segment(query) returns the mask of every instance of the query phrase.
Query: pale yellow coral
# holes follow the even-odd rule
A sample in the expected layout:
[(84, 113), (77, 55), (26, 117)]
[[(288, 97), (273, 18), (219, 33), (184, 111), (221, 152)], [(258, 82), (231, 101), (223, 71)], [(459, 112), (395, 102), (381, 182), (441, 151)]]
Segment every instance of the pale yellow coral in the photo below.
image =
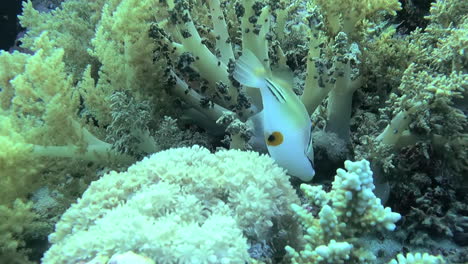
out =
[(4, 52), (0, 52), (0, 69), (10, 66), (11, 71), (0, 71), (0, 101), (2, 102), (0, 110), (0, 146), (0, 187), (4, 190), (0, 195), (0, 204), (9, 205), (14, 198), (23, 198), (37, 187), (36, 183), (41, 179), (39, 172), (48, 166), (47, 161), (54, 157), (73, 158), (104, 161), (111, 157), (113, 153), (120, 157), (126, 156), (112, 151), (112, 145), (100, 140), (89, 132), (78, 116), (79, 100), (72, 78), (67, 74), (63, 60), (64, 49), (54, 49), (46, 31), (33, 43), (37, 50), (32, 56), (15, 52), (11, 54)]
[[(98, 25), (94, 36), (91, 41), (92, 47), (87, 51), (103, 65), (99, 68), (98, 79), (96, 85), (85, 85), (81, 91), (87, 109), (104, 125), (111, 123), (110, 96), (116, 91), (131, 91), (133, 96), (137, 99), (148, 98), (148, 93), (158, 98), (158, 103), (162, 104), (160, 96), (163, 77), (162, 75), (165, 65), (153, 62), (153, 53), (156, 48), (155, 43), (149, 36), (150, 27), (155, 18), (156, 12), (152, 9), (158, 1), (152, 0), (139, 1), (133, 0), (119, 1), (113, 0), (104, 6), (102, 12), (101, 19)], [(85, 78), (89, 80), (91, 75), (91, 70), (87, 70)]]
[(24, 253), (24, 248), (26, 245), (27, 238), (34, 238), (35, 233), (38, 229), (43, 228), (42, 224), (37, 222), (38, 215), (32, 211), (32, 203), (27, 203), (17, 198), (10, 206), (0, 204), (0, 259), (2, 263), (12, 263), (33, 264), (27, 258)]
[(101, 12), (98, 12), (107, 1), (105, 0), (84, 1), (76, 0), (65, 1), (56, 9), (50, 12), (40, 12), (33, 7), (33, 1), (23, 2), (23, 13), (19, 16), (21, 25), (28, 29), (26, 34), (21, 40), (22, 44), (22, 48), (37, 50), (34, 46), (34, 42), (44, 31), (48, 31), (50, 37), (53, 41), (52, 45), (56, 48), (61, 48), (65, 50), (64, 60), (67, 70), (72, 73), (74, 78), (79, 78), (85, 67), (89, 64), (97, 65), (97, 62), (88, 54), (87, 50), (90, 46), (90, 41), (94, 33), (96, 25), (101, 16)]
[(333, 35), (340, 31), (342, 31), (349, 34), (356, 30), (357, 24), (367, 18), (378, 15), (383, 11), (391, 15), (396, 15), (396, 11), (401, 10), (401, 4), (396, 0), (335, 0), (331, 1), (327, 0), (316, 0), (312, 2), (321, 7), (327, 21), (329, 29)]

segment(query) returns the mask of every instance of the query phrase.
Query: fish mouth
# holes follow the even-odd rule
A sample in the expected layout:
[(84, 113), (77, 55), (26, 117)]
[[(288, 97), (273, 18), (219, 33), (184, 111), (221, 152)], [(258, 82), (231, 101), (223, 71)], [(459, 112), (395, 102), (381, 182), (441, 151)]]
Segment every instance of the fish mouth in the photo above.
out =
[(312, 176), (315, 176), (315, 170), (314, 167), (315, 169), (314, 162), (314, 161), (310, 159), (309, 158), (306, 154), (307, 159), (309, 162), (311, 166), (312, 170)]

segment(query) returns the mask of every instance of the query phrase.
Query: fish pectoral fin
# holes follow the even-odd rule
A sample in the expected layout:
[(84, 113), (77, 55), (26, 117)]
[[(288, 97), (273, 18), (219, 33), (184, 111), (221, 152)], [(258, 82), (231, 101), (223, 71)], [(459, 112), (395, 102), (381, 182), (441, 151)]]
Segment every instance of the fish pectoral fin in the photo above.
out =
[(256, 114), (252, 116), (248, 119), (248, 122), (251, 122), (254, 129), (253, 134), (254, 132), (254, 136), (249, 140), (249, 144), (257, 151), (261, 153), (268, 153), (268, 151), (264, 136), (263, 121), (263, 111), (261, 111)]

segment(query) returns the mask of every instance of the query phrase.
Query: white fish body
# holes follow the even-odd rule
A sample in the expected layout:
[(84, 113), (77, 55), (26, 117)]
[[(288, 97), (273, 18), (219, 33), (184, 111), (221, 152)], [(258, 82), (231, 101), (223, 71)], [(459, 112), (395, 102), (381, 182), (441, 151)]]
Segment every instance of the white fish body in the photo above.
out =
[(261, 93), (263, 108), (262, 112), (257, 116), (262, 127), (264, 141), (271, 156), (280, 166), (286, 169), (290, 175), (297, 177), (304, 181), (310, 181), (315, 174), (313, 166), (313, 154), (311, 132), (312, 125), (309, 116), (305, 107), (299, 98), (291, 89), (285, 88), (287, 85), (280, 79), (268, 74), (263, 65), (251, 51), (245, 50), (237, 63), (234, 72), (234, 78), (244, 86), (259, 88)]

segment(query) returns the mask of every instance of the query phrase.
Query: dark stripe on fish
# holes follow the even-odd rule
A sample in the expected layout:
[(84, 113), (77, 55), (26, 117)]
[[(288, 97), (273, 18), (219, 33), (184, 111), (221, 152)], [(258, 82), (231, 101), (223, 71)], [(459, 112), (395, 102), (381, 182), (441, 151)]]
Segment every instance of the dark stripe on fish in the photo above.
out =
[(285, 103), (286, 102), (285, 98), (280, 89), (277, 88), (275, 84), (268, 79), (266, 79), (267, 83), (267, 87), (277, 100), (278, 101), (281, 103)]

